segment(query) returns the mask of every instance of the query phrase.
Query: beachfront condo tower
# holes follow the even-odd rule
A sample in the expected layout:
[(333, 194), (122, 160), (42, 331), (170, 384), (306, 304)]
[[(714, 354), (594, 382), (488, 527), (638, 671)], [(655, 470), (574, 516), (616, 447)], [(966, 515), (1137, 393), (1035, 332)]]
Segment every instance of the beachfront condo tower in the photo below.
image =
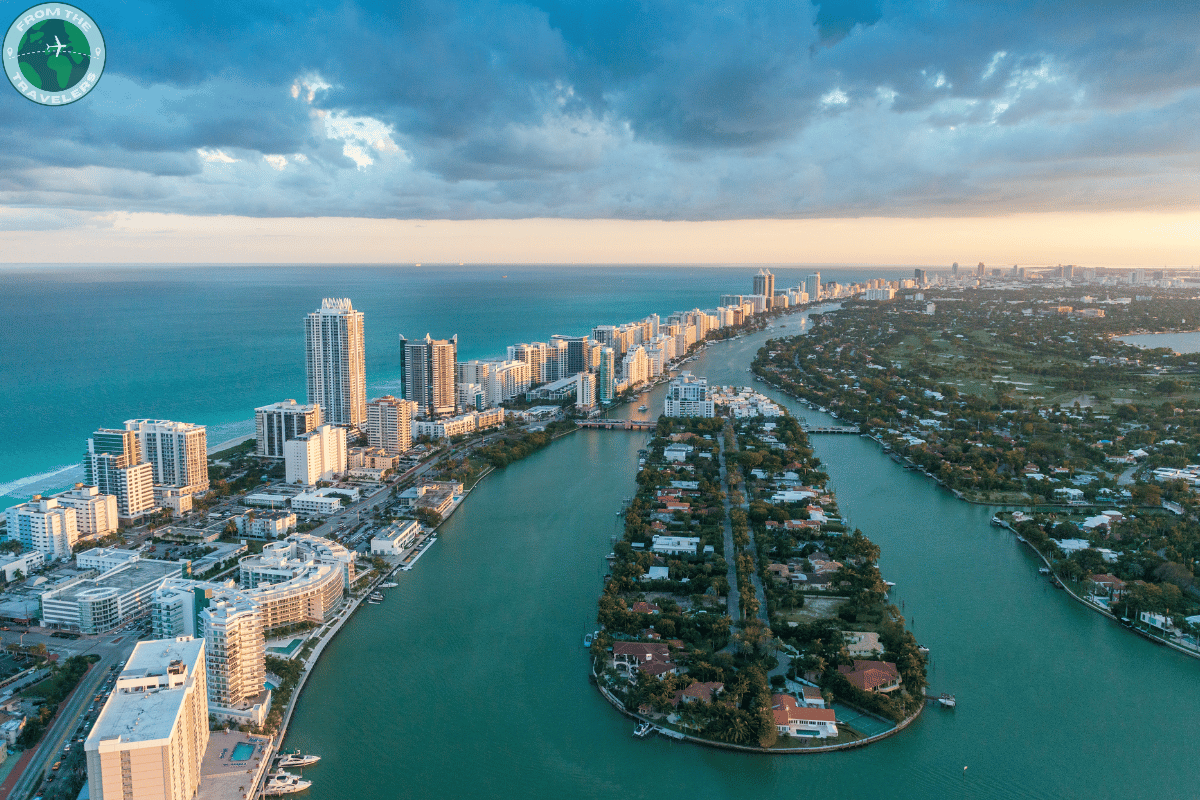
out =
[(88, 440), (87, 451), (84, 456), (85, 484), (97, 487), (100, 493), (116, 497), (118, 519), (123, 522), (132, 522), (156, 510), (154, 503), (154, 471), (152, 465), (142, 458), (138, 436), (135, 431), (116, 429), (99, 429)]
[(410, 342), (403, 335), (399, 336), (402, 353), (401, 377), (403, 388), (403, 397), (417, 404), (419, 416), (429, 419), (455, 415), (457, 403), (457, 334), (448, 340), (433, 340), (427, 332), (424, 339)]
[(367, 407), (367, 422), (366, 426), (369, 446), (383, 449), (390, 455), (400, 455), (412, 447), (412, 420), (415, 410), (415, 403), (387, 395), (369, 401)]
[(205, 426), (164, 420), (135, 419), (125, 421), (125, 429), (136, 433), (142, 459), (149, 462), (153, 469), (154, 483), (159, 486), (180, 489), (182, 493), (191, 495), (206, 493), (209, 488), (206, 430)]
[(320, 404), (298, 404), (293, 398), (283, 401), (255, 409), (256, 435), (256, 455), (261, 458), (273, 458), (280, 459), (284, 457), (284, 443), (321, 425), (323, 421)]
[(366, 420), (366, 398), (363, 314), (353, 309), (349, 299), (324, 298), (320, 309), (309, 314), (306, 319), (306, 366), (308, 403), (320, 405), (324, 422), (356, 428), (360, 428)]

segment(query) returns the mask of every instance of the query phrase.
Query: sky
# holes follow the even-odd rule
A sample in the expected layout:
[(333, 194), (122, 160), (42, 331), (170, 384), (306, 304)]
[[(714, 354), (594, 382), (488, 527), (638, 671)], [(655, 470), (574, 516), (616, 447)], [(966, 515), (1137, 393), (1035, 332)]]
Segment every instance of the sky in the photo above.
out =
[[(996, 2), (853, 0), (838, 2), (591, 0), (347, 2), (204, 2), (77, 0), (104, 33), (109, 57), (98, 87), (81, 101), (57, 109), (39, 106), (0, 84), (0, 262), (690, 262), (1173, 265), (1200, 264), (1200, 17), (1191, 3), (1019, 0)], [(7, 25), (30, 4), (0, 0), (0, 25)]]

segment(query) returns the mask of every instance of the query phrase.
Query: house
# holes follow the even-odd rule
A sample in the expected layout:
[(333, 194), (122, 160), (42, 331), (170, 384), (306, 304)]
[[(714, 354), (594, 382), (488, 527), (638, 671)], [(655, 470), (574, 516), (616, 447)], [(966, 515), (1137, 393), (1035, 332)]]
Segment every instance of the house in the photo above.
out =
[(768, 572), (774, 576), (775, 578), (785, 582), (789, 579), (790, 573), (788, 565), (777, 563), (768, 563)]
[(685, 461), (688, 455), (694, 450), (693, 446), (680, 443), (675, 443), (664, 448), (664, 456), (668, 461), (675, 462), (681, 462)]
[(669, 569), (664, 566), (651, 566), (646, 574), (641, 577), (641, 580), (645, 581), (669, 579)]
[(713, 697), (723, 691), (725, 685), (720, 682), (694, 682), (686, 688), (675, 692), (671, 701), (672, 705), (677, 706), (681, 703), (689, 703), (699, 701), (712, 703)]
[(639, 601), (633, 605), (631, 610), (635, 613), (658, 614), (662, 611), (657, 605), (643, 601)]
[(1092, 576), (1091, 580), (1095, 584), (1097, 593), (1103, 592), (1114, 600), (1119, 599), (1126, 592), (1126, 585), (1124, 581), (1110, 574), (1098, 574)]
[(631, 677), (639, 670), (652, 675), (660, 675), (666, 672), (674, 673), (677, 667), (670, 661), (669, 645), (653, 642), (616, 642), (613, 647), (613, 657), (614, 667), (628, 672)]
[(772, 711), (775, 724), (780, 733), (792, 736), (804, 736), (820, 738), (830, 738), (838, 735), (834, 710), (818, 707), (802, 706), (789, 694), (774, 694), (772, 698)]
[(864, 691), (874, 691), (884, 693), (890, 692), (900, 687), (901, 679), (896, 665), (891, 662), (855, 660), (852, 666), (839, 666), (839, 670), (853, 686)]
[(673, 555), (696, 555), (696, 549), (700, 542), (700, 537), (675, 537), (654, 535), (652, 539), (651, 550), (657, 553)]
[(878, 655), (884, 651), (880, 642), (878, 633), (858, 631), (843, 631), (846, 651), (851, 656), (869, 657)]

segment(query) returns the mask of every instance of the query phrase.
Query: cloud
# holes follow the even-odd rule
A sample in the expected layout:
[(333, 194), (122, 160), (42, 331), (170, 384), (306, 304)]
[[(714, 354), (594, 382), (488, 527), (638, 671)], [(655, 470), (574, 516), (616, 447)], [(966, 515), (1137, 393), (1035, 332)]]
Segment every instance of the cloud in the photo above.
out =
[(633, 219), (713, 219), (855, 215), (1004, 214), (1028, 208), (1067, 209), (1173, 207), (1197, 200), (1200, 96), (1200, 17), (1188, 3), (1160, 2), (1136, 11), (1114, 0), (1044, 2), (855, 0), (841, 2), (616, 0), (601, 4), (573, 0), (358, 2), (318, 0), (288, 5), (97, 0), (88, 10), (104, 30), (111, 56), (101, 84), (86, 100), (57, 110), (40, 108), (11, 92), (0, 92), (0, 204), (63, 209), (64, 224), (84, 224), (74, 212), (145, 211), (266, 216), (342, 215), (403, 218), (614, 217)]

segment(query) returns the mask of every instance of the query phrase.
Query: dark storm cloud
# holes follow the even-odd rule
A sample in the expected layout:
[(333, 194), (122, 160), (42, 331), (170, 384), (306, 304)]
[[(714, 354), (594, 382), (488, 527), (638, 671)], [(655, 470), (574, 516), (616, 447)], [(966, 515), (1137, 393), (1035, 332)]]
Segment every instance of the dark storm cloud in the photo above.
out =
[(1135, 8), (1124, 2), (892, 2), (888, 0), (711, 2), (538, 0), (288, 3), (107, 2), (87, 5), (105, 33), (109, 54), (106, 76), (86, 101), (50, 110), (0, 91), (0, 203), (68, 208), (274, 215), (322, 214), (451, 218), (549, 216), (689, 219), (860, 214), (1003, 213), (1027, 207), (1132, 207), (1193, 201), (1196, 193), (1200, 17), (1190, 3), (1162, 2)]

